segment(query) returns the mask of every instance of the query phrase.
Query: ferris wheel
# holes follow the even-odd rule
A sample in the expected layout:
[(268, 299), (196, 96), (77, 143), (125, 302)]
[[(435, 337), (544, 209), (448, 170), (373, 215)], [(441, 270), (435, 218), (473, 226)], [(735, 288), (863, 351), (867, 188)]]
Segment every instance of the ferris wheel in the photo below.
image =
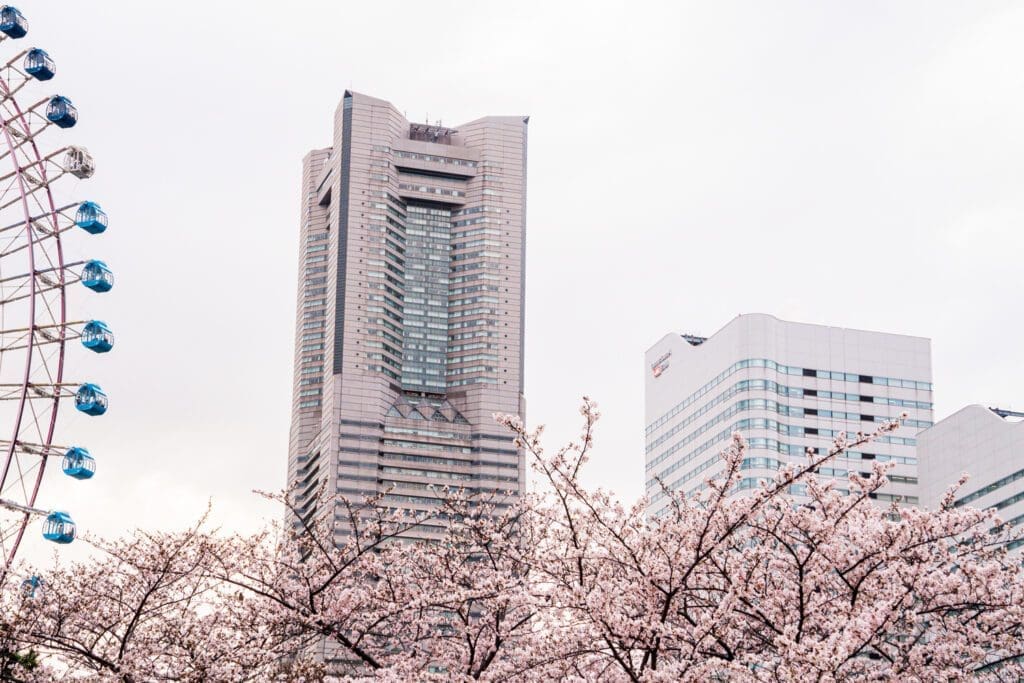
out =
[[(0, 570), (12, 563), (27, 528), (40, 521), (44, 539), (67, 544), (75, 539), (76, 526), (69, 512), (35, 507), (49, 459), (59, 458), (64, 475), (81, 480), (93, 477), (96, 461), (84, 446), (56, 446), (54, 439), (61, 399), (72, 401), (78, 412), (96, 417), (106, 412), (109, 400), (101, 388), (92, 382), (69, 382), (65, 375), (66, 344), (77, 340), (89, 351), (104, 353), (113, 349), (114, 336), (104, 321), (68, 318), (66, 289), (78, 285), (98, 293), (109, 292), (114, 282), (111, 270), (102, 260), (65, 261), (62, 239), (79, 239), (104, 232), (109, 220), (97, 202), (59, 197), (60, 182), (66, 178), (88, 179), (96, 169), (87, 149), (66, 143), (67, 130), (78, 122), (78, 111), (68, 97), (40, 92), (40, 84), (52, 80), (56, 73), (55, 62), (45, 50), (32, 47), (15, 52), (6, 62), (0, 56), (0, 468)], [(0, 6), (0, 49), (28, 35), (28, 22), (15, 6)]]

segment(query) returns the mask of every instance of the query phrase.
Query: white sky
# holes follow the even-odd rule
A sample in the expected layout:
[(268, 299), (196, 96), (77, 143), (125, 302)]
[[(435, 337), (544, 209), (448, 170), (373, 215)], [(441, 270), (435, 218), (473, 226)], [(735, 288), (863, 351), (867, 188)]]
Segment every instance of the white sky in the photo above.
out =
[[(144, 2), (23, 0), (17, 3), (33, 25), (23, 43), (45, 47), (57, 61), (58, 77), (32, 93), (70, 95), (81, 112), (78, 128), (49, 134), (48, 147), (71, 141), (89, 146), (100, 166), (95, 179), (61, 189), (67, 200), (94, 198), (110, 213), (111, 229), (102, 237), (72, 234), (70, 256), (97, 256), (110, 262), (119, 279), (109, 296), (74, 295), (72, 316), (106, 318), (117, 334), (117, 348), (105, 357), (75, 351), (68, 377), (101, 383), (112, 399), (104, 418), (81, 417), (65, 404), (57, 441), (87, 446), (99, 460), (95, 479), (80, 483), (50, 471), (40, 504), (70, 510), (84, 531), (115, 535), (134, 527), (181, 528), (213, 501), (215, 520), (225, 528), (252, 529), (276, 510), (249, 492), (283, 486), (289, 419), (301, 156), (330, 142), (333, 111), (346, 87), (389, 100), (414, 119), (455, 124), (488, 114), (530, 114), (526, 387), (529, 421), (547, 423), (551, 447), (576, 434), (578, 397), (585, 392), (600, 401), (604, 415), (589, 479), (633, 500), (643, 489), (642, 353), (669, 330), (711, 334), (738, 313), (761, 311), (789, 319), (932, 337), (937, 418), (975, 401), (1024, 409), (1020, 344), (1024, 202), (1024, 6), (1010, 2), (407, 2)], [(26, 556), (49, 552), (35, 527), (28, 536)], [(8, 58), (19, 44), (3, 42)]]

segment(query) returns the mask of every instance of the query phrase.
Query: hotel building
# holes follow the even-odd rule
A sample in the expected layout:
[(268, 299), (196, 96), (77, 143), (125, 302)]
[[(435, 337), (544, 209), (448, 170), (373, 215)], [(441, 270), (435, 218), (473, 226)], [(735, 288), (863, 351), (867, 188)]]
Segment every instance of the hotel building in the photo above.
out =
[[(908, 417), (900, 428), (821, 467), (818, 476), (836, 478), (841, 488), (851, 472), (869, 471), (872, 461), (893, 462), (889, 483), (876, 495), (881, 502), (919, 503), (917, 433), (932, 424), (932, 389), (930, 341), (924, 338), (783, 321), (766, 314), (739, 315), (710, 338), (674, 333), (665, 336), (647, 351), (644, 365), (646, 430), (645, 483), (653, 514), (658, 514), (667, 503), (661, 484), (674, 491), (695, 492), (722, 468), (720, 455), (735, 431), (745, 436), (749, 446), (737, 492), (756, 487), (788, 462), (806, 462), (806, 448), (827, 449), (838, 433), (868, 432), (906, 412)], [(791, 492), (798, 496), (804, 493), (805, 485), (795, 484)]]
[(438, 488), (458, 487), (485, 494), (516, 494), (524, 489), (524, 458), (511, 436), (491, 418), (495, 412), (523, 415), (523, 342), (527, 116), (489, 116), (455, 127), (410, 122), (390, 102), (347, 91), (335, 113), (333, 146), (312, 151), (303, 159), (292, 417), (288, 461), (288, 482), (298, 514), (308, 520), (334, 514), (339, 541), (348, 532), (339, 503), (342, 497), (357, 503), (368, 496), (384, 495), (384, 503), (408, 510), (434, 510)]

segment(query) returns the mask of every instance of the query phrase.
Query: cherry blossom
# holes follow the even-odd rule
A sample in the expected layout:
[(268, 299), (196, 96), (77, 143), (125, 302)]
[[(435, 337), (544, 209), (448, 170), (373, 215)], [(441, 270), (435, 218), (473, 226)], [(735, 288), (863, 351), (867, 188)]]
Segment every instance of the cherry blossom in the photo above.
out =
[[(71, 678), (128, 681), (502, 680), (703, 681), (1016, 680), (1024, 676), (1024, 584), (1019, 557), (1005, 549), (1016, 533), (991, 512), (953, 506), (955, 482), (938, 511), (879, 504), (874, 495), (887, 481), (884, 463), (840, 481), (815, 476), (820, 466), (898, 426), (892, 422), (869, 434), (841, 435), (829, 451), (810, 451), (755, 489), (737, 490), (748, 447), (738, 434), (722, 454), (722, 469), (693, 494), (664, 490), (669, 504), (655, 516), (644, 499), (627, 506), (606, 491), (588, 489), (580, 478), (593, 451), (598, 408), (585, 398), (581, 438), (550, 454), (543, 449), (540, 430), (530, 430), (516, 416), (498, 416), (530, 458), (536, 491), (517, 498), (501, 492), (483, 496), (456, 489), (437, 490), (437, 510), (415, 514), (389, 506), (385, 495), (366, 501), (344, 501), (342, 518), (299, 516), (285, 493), (275, 497), (286, 509), (281, 521), (254, 535), (222, 535), (199, 525), (179, 534), (138, 533), (116, 541), (93, 540), (97, 557), (84, 563), (41, 569), (18, 568), (5, 574), (0, 617), (0, 667), (8, 680), (41, 681)], [(30, 571), (45, 579), (37, 591), (20, 591), (18, 578)]]

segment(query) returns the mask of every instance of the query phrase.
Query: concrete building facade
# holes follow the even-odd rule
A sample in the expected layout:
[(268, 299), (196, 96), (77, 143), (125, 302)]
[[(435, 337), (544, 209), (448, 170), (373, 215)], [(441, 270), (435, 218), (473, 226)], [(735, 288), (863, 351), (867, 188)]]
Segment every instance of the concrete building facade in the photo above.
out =
[[(454, 128), (410, 122), (390, 102), (347, 91), (335, 113), (333, 146), (310, 152), (303, 160), (299, 277), (295, 340), (293, 403), (287, 477), (299, 515), (310, 520), (322, 515), (342, 515), (338, 502), (383, 494), (386, 503), (408, 510), (433, 510), (437, 487), (456, 486), (482, 492), (522, 492), (525, 478), (523, 455), (492, 418), (493, 412), (523, 414), (523, 345), (527, 116), (485, 117)], [(337, 524), (339, 537), (349, 533), (344, 524)]]
[[(954, 506), (967, 505), (982, 509), (994, 508), (1001, 519), (1012, 527), (1024, 523), (1024, 415), (977, 405), (970, 405), (942, 420), (919, 435), (920, 482), (921, 504), (931, 509), (937, 508), (946, 492), (965, 473), (971, 477), (958, 492), (954, 500)], [(1015, 540), (1011, 545), (1015, 548), (1024, 544)]]
[[(903, 427), (821, 468), (819, 476), (836, 478), (841, 488), (851, 472), (869, 471), (872, 461), (894, 462), (889, 483), (876, 495), (882, 502), (919, 503), (916, 433), (932, 424), (932, 390), (930, 340), (924, 338), (782, 321), (766, 314), (740, 315), (709, 338), (672, 333), (663, 337), (645, 355), (645, 481), (652, 512), (657, 515), (667, 502), (660, 483), (675, 491), (695, 492), (722, 467), (719, 455), (736, 431), (744, 436), (750, 446), (738, 492), (758, 486), (786, 463), (806, 461), (806, 448), (827, 449), (839, 432), (873, 431), (878, 424), (908, 413)], [(795, 484), (791, 493), (801, 495), (803, 486)]]

